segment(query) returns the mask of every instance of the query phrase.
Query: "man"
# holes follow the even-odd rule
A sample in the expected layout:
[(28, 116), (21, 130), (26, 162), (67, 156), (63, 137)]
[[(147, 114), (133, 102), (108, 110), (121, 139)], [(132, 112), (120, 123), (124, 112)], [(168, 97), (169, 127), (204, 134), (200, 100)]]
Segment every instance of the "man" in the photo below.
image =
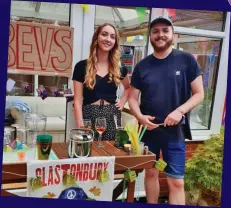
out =
[[(150, 40), (154, 50), (153, 54), (149, 55), (138, 63), (134, 69), (131, 80), (131, 87), (128, 100), (131, 111), (142, 126), (147, 126), (147, 130), (143, 136), (142, 140), (156, 156), (158, 161), (161, 150), (163, 159), (167, 164), (165, 169), (169, 190), (169, 204), (185, 205), (184, 180), (185, 158), (186, 154), (185, 145), (185, 139), (192, 139), (189, 124), (189, 112), (204, 100), (204, 92), (201, 68), (192, 55), (188, 53), (178, 50), (172, 48), (174, 33), (174, 29), (171, 20), (166, 17), (158, 17), (151, 22), (150, 27)], [(154, 169), (145, 170), (145, 184), (147, 203), (158, 203), (159, 189), (158, 170)], [(139, 106), (139, 95), (141, 92), (141, 97)]]

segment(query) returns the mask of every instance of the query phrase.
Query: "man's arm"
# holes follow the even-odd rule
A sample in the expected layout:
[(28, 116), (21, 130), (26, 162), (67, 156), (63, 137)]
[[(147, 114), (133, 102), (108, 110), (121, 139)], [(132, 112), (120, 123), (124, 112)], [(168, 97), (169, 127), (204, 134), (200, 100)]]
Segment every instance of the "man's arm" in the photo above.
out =
[(198, 105), (204, 100), (204, 92), (203, 81), (202, 76), (198, 76), (195, 80), (191, 82), (192, 96), (188, 101), (179, 107), (177, 109), (183, 114), (185, 114), (190, 111)]
[(182, 118), (182, 116), (190, 111), (198, 105), (204, 100), (204, 92), (203, 81), (202, 76), (198, 76), (195, 80), (191, 82), (192, 96), (191, 98), (182, 105), (177, 108), (176, 110), (169, 114), (167, 118), (165, 119), (164, 123), (165, 127), (166, 125), (170, 126), (178, 124), (179, 122)]

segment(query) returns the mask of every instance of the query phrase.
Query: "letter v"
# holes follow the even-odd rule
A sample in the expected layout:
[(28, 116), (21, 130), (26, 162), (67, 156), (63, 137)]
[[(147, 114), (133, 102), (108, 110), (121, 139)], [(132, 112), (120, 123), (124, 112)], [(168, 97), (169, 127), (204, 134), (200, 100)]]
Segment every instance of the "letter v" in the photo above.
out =
[(38, 52), (39, 59), (40, 61), (40, 65), (42, 70), (46, 70), (49, 60), (51, 51), (51, 47), (54, 33), (54, 28), (46, 28), (46, 30), (42, 30), (41, 27), (37, 26), (35, 26), (35, 39)]

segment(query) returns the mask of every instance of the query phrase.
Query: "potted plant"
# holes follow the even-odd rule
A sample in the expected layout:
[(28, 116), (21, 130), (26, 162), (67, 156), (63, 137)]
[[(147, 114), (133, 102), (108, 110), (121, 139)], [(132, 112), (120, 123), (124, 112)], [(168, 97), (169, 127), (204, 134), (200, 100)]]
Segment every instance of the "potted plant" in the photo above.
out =
[(186, 201), (187, 205), (197, 205), (201, 206), (205, 205), (212, 206), (220, 206), (221, 192), (222, 174), (223, 158), (224, 136), (224, 129), (222, 126), (220, 134), (215, 135), (211, 135), (209, 139), (204, 142), (203, 144), (199, 145), (194, 154), (186, 163), (185, 178)]

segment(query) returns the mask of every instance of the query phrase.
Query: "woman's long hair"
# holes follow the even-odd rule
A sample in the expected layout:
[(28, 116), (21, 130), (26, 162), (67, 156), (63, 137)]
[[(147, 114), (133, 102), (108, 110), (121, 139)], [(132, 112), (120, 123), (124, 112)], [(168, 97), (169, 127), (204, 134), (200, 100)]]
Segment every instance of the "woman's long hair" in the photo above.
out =
[(93, 36), (92, 41), (90, 48), (90, 55), (88, 59), (87, 60), (87, 65), (86, 69), (85, 82), (84, 82), (89, 89), (93, 89), (95, 85), (96, 81), (96, 65), (98, 61), (97, 58), (98, 37), (102, 29), (106, 26), (110, 26), (115, 29), (116, 39), (115, 44), (113, 48), (109, 51), (109, 55), (108, 59), (109, 63), (109, 82), (115, 81), (117, 88), (120, 82), (120, 57), (119, 38), (119, 34), (116, 28), (112, 25), (108, 23), (106, 23), (99, 26), (98, 27), (95, 32)]

